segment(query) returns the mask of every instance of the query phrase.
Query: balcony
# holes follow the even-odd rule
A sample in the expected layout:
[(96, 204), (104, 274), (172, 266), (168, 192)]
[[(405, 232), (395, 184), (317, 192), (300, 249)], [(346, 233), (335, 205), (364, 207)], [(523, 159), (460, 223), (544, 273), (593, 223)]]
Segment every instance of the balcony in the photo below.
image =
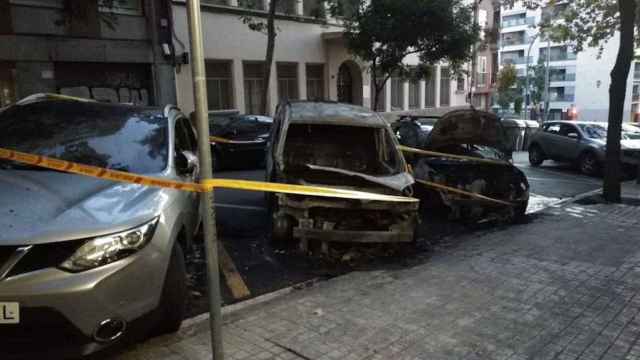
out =
[[(567, 51), (568, 52), (555, 52), (551, 51), (550, 61), (568, 61), (575, 60), (577, 59), (577, 55), (575, 53)], [(540, 52), (540, 58), (545, 61), (547, 60), (546, 49), (542, 49)]]
[(551, 93), (549, 96), (549, 101), (552, 102), (574, 102), (575, 100), (575, 94), (557, 94)]
[(489, 74), (487, 73), (477, 73), (477, 82), (476, 86), (479, 88), (483, 88), (487, 86), (488, 84)]
[(576, 75), (575, 73), (555, 74), (551, 73), (550, 76), (550, 82), (574, 82), (576, 79)]
[(509, 38), (502, 37), (502, 46), (510, 46), (525, 45), (529, 44), (529, 38), (525, 36), (521, 37)]
[[(501, 60), (501, 64), (504, 65), (512, 64), (513, 65), (517, 65), (526, 64), (527, 62), (527, 57), (523, 56), (524, 57), (512, 58), (504, 58)], [(529, 63), (531, 64), (533, 60), (533, 57), (529, 57)]]
[(506, 28), (524, 25), (535, 25), (535, 18), (533, 17), (526, 17), (528, 18), (508, 19), (503, 19), (502, 24), (502, 28)]

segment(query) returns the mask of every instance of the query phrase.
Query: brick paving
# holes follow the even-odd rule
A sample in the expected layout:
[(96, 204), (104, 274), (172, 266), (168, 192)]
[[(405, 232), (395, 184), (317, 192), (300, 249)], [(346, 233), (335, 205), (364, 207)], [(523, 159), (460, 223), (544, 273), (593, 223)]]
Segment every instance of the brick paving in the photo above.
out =
[[(452, 240), (454, 245), (437, 251), (415, 265), (403, 268), (352, 273), (265, 303), (234, 312), (225, 318), (224, 337), (226, 359), (401, 360), (428, 359), (493, 359), (516, 360), (532, 359), (583, 360), (640, 359), (640, 207), (624, 205), (568, 205), (544, 211), (527, 224), (476, 233)], [(153, 339), (115, 357), (120, 360), (149, 359), (210, 359), (208, 322), (203, 320), (184, 327), (177, 335)], [(626, 192), (640, 196), (640, 188), (628, 186)]]

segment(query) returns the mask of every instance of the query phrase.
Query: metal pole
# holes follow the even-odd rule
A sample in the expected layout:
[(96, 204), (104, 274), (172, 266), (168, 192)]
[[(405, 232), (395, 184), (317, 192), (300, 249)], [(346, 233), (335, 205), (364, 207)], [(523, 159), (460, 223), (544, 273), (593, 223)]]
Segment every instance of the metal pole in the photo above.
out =
[(548, 121), (549, 109), (549, 91), (550, 69), (550, 52), (551, 42), (549, 37), (547, 47), (547, 56), (545, 74), (545, 103), (543, 121), (544, 122)]
[[(200, 0), (187, 0), (187, 5), (192, 56), (192, 72), (194, 91), (196, 126), (197, 126), (201, 181), (213, 178), (211, 150), (209, 140), (208, 107), (203, 42)], [(212, 354), (212, 360), (223, 360), (222, 329), (221, 300), (219, 276), (218, 254), (217, 249), (218, 244), (216, 230), (214, 202), (214, 192), (201, 193), (201, 209), (203, 217), (203, 225), (206, 253), (208, 280), (208, 290)]]
[(533, 45), (538, 37), (540, 33), (537, 33), (532, 39), (529, 46), (527, 53), (526, 60), (526, 66), (525, 70), (526, 74), (525, 100), (525, 110), (523, 116), (523, 120), (527, 120), (528, 113), (529, 109), (530, 95), (530, 75), (529, 71), (530, 61), (530, 53)]

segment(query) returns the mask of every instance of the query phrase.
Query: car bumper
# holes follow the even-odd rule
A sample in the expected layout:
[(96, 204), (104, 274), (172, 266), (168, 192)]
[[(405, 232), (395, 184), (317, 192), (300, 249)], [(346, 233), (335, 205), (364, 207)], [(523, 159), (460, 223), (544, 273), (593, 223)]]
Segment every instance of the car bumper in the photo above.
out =
[(128, 324), (153, 310), (158, 306), (166, 267), (166, 260), (162, 250), (154, 245), (152, 241), (147, 247), (132, 256), (99, 268), (79, 273), (70, 273), (54, 268), (49, 268), (8, 278), (0, 282), (0, 302), (18, 302), (20, 306), (20, 323), (15, 325), (0, 325), (0, 339), (9, 347), (1, 349), (7, 354), (16, 358), (32, 356), (34, 351), (46, 351), (48, 355), (53, 351), (58, 356), (84, 355), (110, 344), (95, 341), (94, 334), (100, 323), (108, 319), (123, 320)]

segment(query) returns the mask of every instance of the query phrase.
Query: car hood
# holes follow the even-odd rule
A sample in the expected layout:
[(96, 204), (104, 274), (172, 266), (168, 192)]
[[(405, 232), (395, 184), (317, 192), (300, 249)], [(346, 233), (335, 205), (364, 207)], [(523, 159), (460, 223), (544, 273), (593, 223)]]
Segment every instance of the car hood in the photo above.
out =
[(509, 140), (499, 119), (494, 114), (482, 111), (469, 109), (449, 112), (436, 122), (428, 137), (427, 146), (430, 149), (436, 149), (450, 145), (459, 145), (463, 144), (489, 146), (500, 150), (507, 153), (510, 147)]
[(416, 182), (408, 172), (402, 172), (394, 175), (386, 176), (373, 176), (347, 170), (330, 167), (320, 166), (310, 164), (306, 164), (309, 169), (335, 173), (350, 176), (361, 178), (374, 184), (383, 186), (401, 192)]
[(94, 237), (124, 230), (138, 225), (155, 217), (170, 199), (169, 190), (148, 187), (132, 184), (117, 183), (76, 175), (46, 171), (26, 171), (2, 170), (0, 174), (0, 245), (30, 245)]
[(629, 150), (640, 150), (640, 140), (621, 140), (621, 145), (622, 149)]

